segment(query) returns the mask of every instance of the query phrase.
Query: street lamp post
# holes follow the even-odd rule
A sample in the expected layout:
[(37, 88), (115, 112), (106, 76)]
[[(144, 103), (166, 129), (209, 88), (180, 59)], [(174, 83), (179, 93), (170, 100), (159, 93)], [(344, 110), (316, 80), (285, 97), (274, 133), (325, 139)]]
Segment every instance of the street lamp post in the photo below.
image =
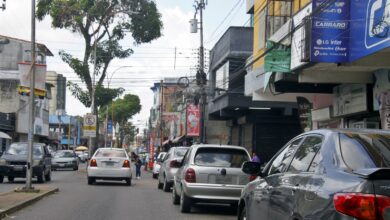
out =
[[(107, 87), (109, 90), (111, 80), (116, 72), (121, 69), (124, 68), (129, 68), (133, 66), (121, 66), (119, 67), (112, 72), (111, 77), (108, 77), (108, 73), (107, 76)], [(107, 104), (106, 111), (106, 121), (105, 119), (106, 123), (105, 136), (105, 146), (107, 146), (107, 142), (108, 134), (107, 130), (108, 124), (108, 106)], [(110, 147), (114, 146), (112, 144), (112, 138), (110, 142)], [(111, 123), (113, 128), (114, 122), (112, 117), (112, 121)], [(112, 110), (113, 112), (113, 109)]]

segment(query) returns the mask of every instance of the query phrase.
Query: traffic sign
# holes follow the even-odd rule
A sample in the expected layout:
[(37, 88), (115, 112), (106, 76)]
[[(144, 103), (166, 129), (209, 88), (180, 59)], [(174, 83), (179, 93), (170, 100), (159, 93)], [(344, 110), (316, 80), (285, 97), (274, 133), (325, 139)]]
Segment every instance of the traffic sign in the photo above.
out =
[(96, 115), (88, 114), (84, 117), (83, 131), (84, 135), (84, 136), (89, 137), (96, 137)]

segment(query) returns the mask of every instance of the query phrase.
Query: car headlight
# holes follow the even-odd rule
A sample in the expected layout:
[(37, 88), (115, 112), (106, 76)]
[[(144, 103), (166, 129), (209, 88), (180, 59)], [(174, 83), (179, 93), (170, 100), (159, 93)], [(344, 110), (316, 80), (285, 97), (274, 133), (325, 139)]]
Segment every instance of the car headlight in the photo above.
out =
[(7, 163), (8, 162), (4, 159), (0, 159), (0, 165), (6, 165)]

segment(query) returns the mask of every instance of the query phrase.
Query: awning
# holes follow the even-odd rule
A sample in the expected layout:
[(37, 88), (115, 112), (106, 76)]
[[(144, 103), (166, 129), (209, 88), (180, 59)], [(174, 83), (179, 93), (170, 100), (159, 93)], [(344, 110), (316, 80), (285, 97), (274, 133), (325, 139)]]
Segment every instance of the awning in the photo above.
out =
[(178, 143), (184, 140), (185, 135), (181, 135), (183, 136), (175, 137), (177, 138), (173, 139), (172, 143)]
[(9, 135), (3, 132), (0, 132), (0, 138), (7, 139), (12, 139)]

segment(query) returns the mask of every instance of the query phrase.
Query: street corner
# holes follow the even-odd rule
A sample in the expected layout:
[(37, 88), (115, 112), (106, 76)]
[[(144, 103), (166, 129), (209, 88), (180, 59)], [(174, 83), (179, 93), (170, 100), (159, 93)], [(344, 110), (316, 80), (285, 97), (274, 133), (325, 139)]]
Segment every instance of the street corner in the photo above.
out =
[(39, 186), (35, 188), (35, 192), (22, 192), (18, 189), (16, 189), (12, 191), (0, 194), (0, 219), (1, 219), (12, 213), (22, 209), (47, 196), (55, 193), (59, 192), (59, 188), (55, 187), (45, 186)]

